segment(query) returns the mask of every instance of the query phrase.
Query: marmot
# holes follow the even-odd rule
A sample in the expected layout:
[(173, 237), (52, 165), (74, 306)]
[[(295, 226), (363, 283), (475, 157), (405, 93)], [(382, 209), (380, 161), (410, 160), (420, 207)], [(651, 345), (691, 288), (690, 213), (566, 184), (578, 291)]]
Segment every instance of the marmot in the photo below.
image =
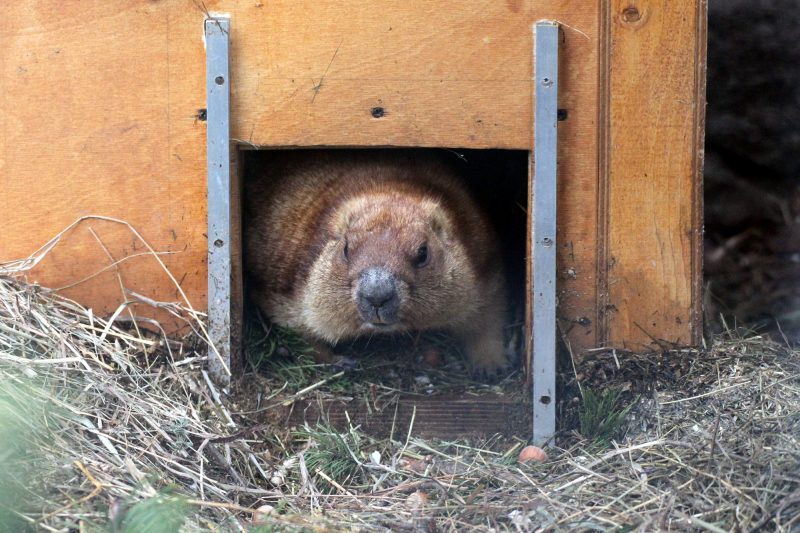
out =
[(440, 329), (452, 332), (462, 343), (472, 374), (494, 378), (507, 364), (503, 340), (506, 300), (502, 261), (498, 241), (486, 216), (472, 199), (454, 169), (429, 152), (401, 150), (366, 151), (330, 150), (271, 152), (245, 182), (245, 266), (250, 297), (274, 323), (299, 331), (309, 340), (334, 345), (340, 341), (374, 333)]

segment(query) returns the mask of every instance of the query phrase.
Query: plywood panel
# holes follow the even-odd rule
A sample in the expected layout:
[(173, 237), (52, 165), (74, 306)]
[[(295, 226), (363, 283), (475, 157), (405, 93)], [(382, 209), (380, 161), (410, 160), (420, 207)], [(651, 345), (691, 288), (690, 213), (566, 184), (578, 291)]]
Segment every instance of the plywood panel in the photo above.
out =
[(704, 83), (705, 1), (679, 2), (665, 0), (629, 1), (615, 0), (611, 2), (609, 51), (610, 105), (609, 169), (607, 199), (608, 343), (637, 349), (658, 339), (684, 344), (697, 341), (699, 333), (700, 229), (700, 161), (704, 104), (703, 93)]
[[(232, 38), (233, 64), (248, 64), (233, 74), (234, 136), (261, 145), (373, 145), (529, 148), (531, 141), (531, 22), (545, 11), (539, 2), (480, 0), (458, 3), (421, 0), (402, 2), (388, 0), (344, 3), (332, 0), (289, 0), (265, 2), (218, 1), (205, 3), (210, 10), (230, 13), (233, 21)], [(377, 120), (370, 112), (373, 107), (383, 107), (385, 115)]]
[[(67, 3), (52, 1), (23, 1), (7, 5), (0, 23), (3, 130), (0, 149), (4, 160), (1, 175), (4, 207), (0, 229), (0, 259), (25, 257), (77, 218), (95, 214), (129, 221), (156, 250), (170, 253), (162, 257), (198, 307), (205, 308), (205, 204), (204, 125), (193, 118), (193, 112), (205, 105), (202, 62), (201, 14), (188, 17), (172, 6), (182, 19), (171, 21), (170, 5), (144, 1)], [(116, 260), (131, 256), (119, 269), (125, 286), (151, 299), (177, 301), (177, 289), (152, 258), (144, 255), (144, 244), (122, 225), (89, 220), (68, 234), (29, 279), (53, 287), (67, 286), (102, 269), (112, 261), (104, 249)], [(114, 269), (64, 292), (103, 313), (111, 313), (122, 299)], [(176, 29), (181, 32), (176, 45), (170, 38)]]
[[(244, 82), (254, 86), (243, 89), (234, 79), (233, 122), (233, 138), (262, 146), (402, 146), (480, 148), (526, 148), (531, 144), (530, 117), (530, 80), (488, 81), (416, 81), (326, 80), (316, 100), (312, 102), (314, 81), (252, 80)], [(378, 107), (382, 118), (373, 118), (372, 111)], [(245, 93), (246, 89), (254, 89), (252, 94)]]

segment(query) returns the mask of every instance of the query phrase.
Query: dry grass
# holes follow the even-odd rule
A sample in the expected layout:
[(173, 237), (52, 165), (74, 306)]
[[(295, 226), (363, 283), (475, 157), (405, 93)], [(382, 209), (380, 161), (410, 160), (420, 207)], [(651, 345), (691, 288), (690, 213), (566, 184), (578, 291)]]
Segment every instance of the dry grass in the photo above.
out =
[[(324, 425), (292, 429), (252, 423), (238, 415), (202, 372), (208, 350), (195, 334), (178, 342), (144, 332), (136, 334), (99, 318), (77, 304), (5, 277), (0, 282), (0, 530), (173, 531), (179, 523), (185, 530), (428, 531), (506, 530), (515, 531), (597, 530), (602, 531), (705, 530), (709, 531), (792, 530), (800, 526), (800, 353), (758, 337), (722, 339), (705, 350), (672, 350), (642, 355), (600, 350), (562, 386), (561, 421), (566, 424), (547, 462), (519, 465), (515, 457), (524, 443), (492, 437), (484, 442), (429, 442), (404, 434), (392, 440), (375, 440), (353, 428), (338, 432)], [(621, 391), (612, 407), (596, 409), (601, 418), (614, 409), (630, 409), (622, 422), (604, 440), (578, 434), (582, 400), (577, 383), (602, 406), (603, 390)], [(258, 528), (252, 524), (253, 511), (264, 504), (275, 508)], [(276, 401), (291, 400), (292, 394), (278, 387), (260, 392)], [(310, 394), (334, 394), (323, 387)]]
[[(254, 455), (241, 450), (227, 457), (209, 441), (227, 429), (215, 411), (219, 408), (210, 397), (201, 368), (207, 356), (192, 348), (190, 343), (169, 341), (143, 332), (139, 337), (99, 318), (74, 303), (49, 294), (37, 288), (0, 278), (0, 400), (6, 420), (13, 419), (22, 430), (3, 435), (2, 447), (22, 450), (3, 464), (9, 475), (4, 480), (7, 491), (13, 487), (25, 503), (13, 513), (24, 523), (48, 530), (65, 530), (80, 523), (105, 524), (121, 510), (140, 499), (156, 496), (165, 486), (192, 487), (191, 494), (201, 499), (229, 502), (238, 487), (222, 481), (217, 471), (230, 468), (227, 463), (248, 463)], [(220, 518), (227, 512), (223, 507), (209, 514)]]

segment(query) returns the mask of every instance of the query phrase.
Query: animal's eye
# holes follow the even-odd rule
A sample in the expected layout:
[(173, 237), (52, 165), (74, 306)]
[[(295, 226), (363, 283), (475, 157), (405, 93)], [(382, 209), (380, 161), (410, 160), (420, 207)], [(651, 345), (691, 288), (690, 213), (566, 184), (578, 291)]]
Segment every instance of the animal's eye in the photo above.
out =
[(349, 245), (346, 239), (345, 242), (343, 249), (343, 257), (345, 261), (349, 261)]
[(430, 256), (428, 246), (425, 244), (418, 248), (417, 252), (416, 261), (416, 267), (423, 267), (427, 265), (430, 260)]

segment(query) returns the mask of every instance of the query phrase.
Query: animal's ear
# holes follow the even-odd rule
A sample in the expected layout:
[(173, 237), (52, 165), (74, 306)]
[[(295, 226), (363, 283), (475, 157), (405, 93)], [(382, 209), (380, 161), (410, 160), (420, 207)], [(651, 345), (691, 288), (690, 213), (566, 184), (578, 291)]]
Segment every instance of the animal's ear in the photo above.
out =
[(430, 228), (435, 235), (444, 242), (451, 242), (451, 236), (449, 230), (450, 225), (448, 219), (441, 210), (437, 208), (432, 210), (430, 216)]

